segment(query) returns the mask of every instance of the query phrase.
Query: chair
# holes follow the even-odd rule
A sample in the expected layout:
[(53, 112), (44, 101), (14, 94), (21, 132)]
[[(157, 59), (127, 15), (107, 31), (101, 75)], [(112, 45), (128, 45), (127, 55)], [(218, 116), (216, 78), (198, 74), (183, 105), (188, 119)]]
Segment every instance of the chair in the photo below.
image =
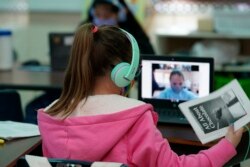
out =
[(0, 90), (0, 121), (10, 120), (12, 121), (23, 122), (23, 114), (22, 109), (20, 96), (18, 92), (13, 90)]
[[(118, 163), (102, 162), (92, 162), (86, 161), (72, 160), (60, 159), (56, 159), (48, 158), (48, 160), (51, 166), (54, 167), (105, 167), (103, 166), (108, 167), (128, 167), (127, 165)], [(16, 165), (18, 167), (29, 167), (29, 166), (24, 156), (23, 156), (19, 158)]]

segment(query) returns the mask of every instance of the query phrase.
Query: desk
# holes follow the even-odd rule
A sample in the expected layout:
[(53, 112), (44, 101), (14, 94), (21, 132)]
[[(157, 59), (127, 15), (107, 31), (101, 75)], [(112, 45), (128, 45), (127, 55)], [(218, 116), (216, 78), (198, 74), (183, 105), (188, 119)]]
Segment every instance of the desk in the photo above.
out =
[(40, 136), (36, 136), (36, 137), (25, 138), (8, 141), (2, 145), (0, 145), (0, 166), (3, 167), (10, 167), (15, 166), (17, 159), (26, 154), (29, 154), (40, 146), (41, 146), (41, 140)]
[[(199, 141), (191, 127), (187, 126), (165, 125), (158, 125), (159, 130), (160, 130), (165, 138), (167, 138), (170, 143), (171, 147), (175, 144), (180, 145), (182, 151), (183, 149), (187, 154), (194, 153), (202, 149), (206, 149), (213, 145), (213, 143), (205, 144), (207, 145), (202, 145)], [(26, 154), (30, 154), (40, 147), (41, 145), (41, 140), (40, 135), (39, 137), (35, 137), (19, 139), (8, 141), (3, 145), (0, 145), (0, 167), (4, 166), (9, 167), (15, 166), (16, 162), (18, 158)], [(248, 142), (249, 138), (247, 134), (248, 133), (244, 133), (242, 140), (237, 149), (239, 153), (236, 157), (235, 157), (229, 162), (228, 162), (226, 166), (231, 166), (237, 164), (244, 158), (246, 149), (246, 145), (248, 145)], [(36, 155), (42, 155), (39, 151), (38, 154), (36, 152)], [(176, 151), (175, 149), (172, 150)], [(42, 150), (37, 150), (40, 151)]]
[(164, 138), (167, 138), (170, 143), (178, 144), (182, 144), (194, 146), (200, 146), (206, 148), (207, 148), (213, 145), (213, 143), (205, 144), (205, 145), (201, 143), (193, 130), (191, 126), (187, 125), (180, 125), (180, 126), (173, 124), (158, 124), (158, 128), (161, 132)]
[(0, 71), (0, 89), (10, 89), (31, 90), (46, 90), (44, 91), (51, 90), (59, 90), (62, 88), (64, 77), (64, 73), (62, 72), (46, 72), (31, 71), (19, 69), (17, 66), (17, 68), (13, 68), (13, 70), (7, 71)]

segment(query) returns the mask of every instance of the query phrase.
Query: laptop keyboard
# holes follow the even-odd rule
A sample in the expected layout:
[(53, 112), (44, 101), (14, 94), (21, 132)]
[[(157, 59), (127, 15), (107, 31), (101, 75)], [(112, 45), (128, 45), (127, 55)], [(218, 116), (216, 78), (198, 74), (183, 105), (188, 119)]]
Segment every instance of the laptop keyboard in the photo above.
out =
[(159, 115), (159, 122), (166, 123), (171, 123), (184, 124), (188, 124), (188, 122), (184, 115), (179, 111), (171, 109), (171, 110), (164, 108), (155, 108), (156, 111)]

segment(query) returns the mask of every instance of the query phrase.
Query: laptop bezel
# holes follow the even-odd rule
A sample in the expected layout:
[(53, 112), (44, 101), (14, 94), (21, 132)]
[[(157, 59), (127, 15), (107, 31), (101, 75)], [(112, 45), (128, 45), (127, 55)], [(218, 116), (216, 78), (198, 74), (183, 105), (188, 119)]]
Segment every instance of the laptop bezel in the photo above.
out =
[[(60, 45), (56, 45), (53, 41), (53, 38), (58, 37), (60, 37), (60, 39), (65, 39), (67, 37), (74, 37), (74, 32), (49, 32), (48, 34), (49, 46), (49, 50), (50, 62), (51, 70), (54, 71), (64, 71), (66, 69), (67, 63), (68, 63), (71, 50), (71, 46), (69, 44), (68, 46), (64, 45), (60, 46), (61, 47), (68, 47), (69, 49), (69, 51), (67, 59), (61, 60), (63, 59), (57, 60), (55, 60), (56, 56), (55, 49), (55, 47), (59, 47), (59, 46)], [(63, 67), (56, 62), (58, 61), (63, 61), (63, 64), (66, 64)]]
[[(190, 57), (184, 56), (164, 55), (157, 55), (141, 54), (140, 62), (142, 65), (142, 61), (145, 60), (167, 61), (192, 62), (210, 63), (209, 75), (210, 81), (209, 79), (210, 84), (209, 88), (209, 92), (210, 94), (213, 90), (214, 84), (214, 59), (211, 57)], [(180, 103), (184, 101), (174, 102), (169, 100), (161, 99), (155, 99), (143, 98), (142, 96), (142, 92), (141, 88), (142, 84), (142, 76), (141, 74), (139, 78), (138, 76), (138, 99), (145, 102), (161, 108), (177, 109), (179, 104)], [(143, 73), (143, 68), (142, 71)]]

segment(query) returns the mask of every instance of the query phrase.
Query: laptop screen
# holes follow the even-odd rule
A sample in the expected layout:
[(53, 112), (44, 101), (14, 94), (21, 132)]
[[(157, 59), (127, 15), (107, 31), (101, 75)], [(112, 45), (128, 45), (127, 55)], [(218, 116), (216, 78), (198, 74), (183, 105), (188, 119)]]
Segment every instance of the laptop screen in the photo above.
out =
[(170, 108), (177, 108), (178, 104), (179, 103), (201, 97), (208, 95), (212, 91), (213, 83), (213, 58), (184, 57), (163, 55), (162, 56), (156, 55), (141, 55), (141, 60), (142, 70), (140, 80), (139, 78), (138, 93), (139, 93), (138, 98), (143, 101), (153, 104), (154, 108), (160, 106)]

